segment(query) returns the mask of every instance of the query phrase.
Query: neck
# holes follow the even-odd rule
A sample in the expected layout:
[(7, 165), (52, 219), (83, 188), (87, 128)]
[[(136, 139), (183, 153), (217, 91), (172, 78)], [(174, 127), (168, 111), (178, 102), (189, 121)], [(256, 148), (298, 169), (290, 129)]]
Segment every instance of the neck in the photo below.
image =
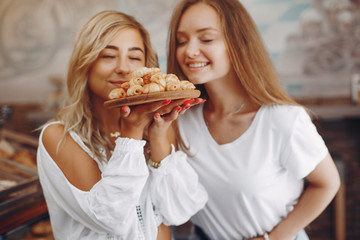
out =
[(120, 110), (117, 108), (106, 108), (103, 104), (103, 100), (94, 100), (92, 101), (93, 107), (93, 111), (99, 126), (100, 130), (108, 134), (112, 132), (117, 131), (119, 130)]
[(232, 84), (230, 81), (225, 83), (217, 81), (218, 82), (210, 82), (205, 85), (209, 98), (206, 103), (205, 107), (207, 111), (212, 113), (220, 118), (226, 116), (235, 114), (243, 111), (247, 103), (246, 95), (241, 86), (239, 81)]

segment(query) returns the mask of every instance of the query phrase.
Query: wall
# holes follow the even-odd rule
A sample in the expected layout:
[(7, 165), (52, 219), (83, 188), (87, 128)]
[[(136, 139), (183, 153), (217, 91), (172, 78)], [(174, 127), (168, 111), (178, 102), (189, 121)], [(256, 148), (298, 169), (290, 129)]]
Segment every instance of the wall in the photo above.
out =
[[(155, 50), (158, 51), (161, 69), (165, 72), (166, 60), (166, 42), (168, 23), (173, 8), (177, 0), (134, 0), (130, 1), (122, 0), (64, 0), (60, 1), (52, 0), (1, 0), (0, 5), (0, 103), (41, 102), (45, 100), (51, 100), (52, 94), (58, 87), (58, 79), (64, 82), (68, 60), (72, 50), (74, 36), (79, 27), (96, 12), (107, 9), (119, 10), (135, 16), (150, 32)], [(358, 0), (241, 0), (254, 19), (263, 38), (269, 53), (279, 73), (283, 85), (291, 95), (298, 97), (311, 97), (350, 96), (350, 79), (353, 73), (360, 73), (360, 9)]]
[(134, 16), (147, 28), (151, 35), (154, 48), (158, 52), (162, 69), (164, 69), (165, 59), (165, 46), (168, 22), (175, 1), (163, 0), (148, 1), (144, 0), (121, 1), (115, 0), (63, 0), (59, 1), (53, 0), (0, 0), (0, 103), (18, 103), (41, 102), (51, 100), (51, 93), (56, 90), (59, 78), (64, 84), (68, 60), (71, 53), (76, 32), (83, 23), (94, 14), (102, 10), (111, 9), (119, 10)]

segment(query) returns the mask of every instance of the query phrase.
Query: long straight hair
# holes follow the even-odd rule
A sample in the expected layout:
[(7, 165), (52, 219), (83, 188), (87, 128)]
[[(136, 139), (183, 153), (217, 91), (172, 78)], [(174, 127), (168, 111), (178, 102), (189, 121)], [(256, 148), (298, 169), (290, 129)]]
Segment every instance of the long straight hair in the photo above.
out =
[[(266, 49), (260, 34), (257, 29), (256, 25), (244, 6), (237, 0), (181, 0), (178, 4), (173, 13), (170, 22), (168, 34), (167, 72), (176, 74), (183, 79), (187, 79), (176, 59), (177, 42), (176, 35), (181, 18), (186, 10), (193, 5), (200, 3), (206, 4), (214, 8), (218, 15), (230, 59), (236, 75), (248, 97), (248, 101), (260, 106), (267, 104), (279, 104), (300, 105), (288, 95), (281, 85), (279, 78)], [(186, 146), (180, 134), (177, 122), (173, 124), (178, 145), (189, 154), (189, 146)], [(202, 98), (207, 98), (207, 94), (203, 85), (196, 86), (202, 93)]]
[[(186, 78), (176, 59), (176, 52), (177, 44), (176, 35), (182, 15), (189, 7), (198, 3), (204, 3), (214, 8), (218, 15), (221, 23), (221, 26), (227, 48), (232, 65), (238, 79), (249, 97), (250, 101), (260, 106), (264, 104), (270, 103), (298, 105), (286, 92), (281, 85), (278, 76), (267, 51), (261, 37), (253, 20), (242, 4), (237, 0), (183, 0), (178, 4), (173, 13), (170, 23), (168, 37), (168, 41), (167, 72), (175, 73), (185, 80)], [(200, 86), (201, 91), (206, 90)]]

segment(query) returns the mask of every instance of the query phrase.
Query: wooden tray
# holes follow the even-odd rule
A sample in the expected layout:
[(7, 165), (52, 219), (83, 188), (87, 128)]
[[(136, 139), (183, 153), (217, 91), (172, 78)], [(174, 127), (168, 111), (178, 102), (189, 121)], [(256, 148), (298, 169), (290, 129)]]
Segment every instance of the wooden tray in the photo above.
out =
[(110, 108), (115, 108), (123, 106), (130, 106), (143, 104), (157, 101), (166, 100), (171, 100), (187, 98), (196, 98), (200, 96), (200, 91), (198, 90), (186, 90), (182, 91), (168, 91), (155, 93), (143, 94), (141, 95), (128, 97), (109, 100), (104, 102), (104, 106)]

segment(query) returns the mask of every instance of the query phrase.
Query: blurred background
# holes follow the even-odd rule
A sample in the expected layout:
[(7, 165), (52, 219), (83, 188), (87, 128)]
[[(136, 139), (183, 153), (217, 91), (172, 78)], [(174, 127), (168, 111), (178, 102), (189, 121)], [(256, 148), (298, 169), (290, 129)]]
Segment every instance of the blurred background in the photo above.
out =
[[(0, 157), (0, 185), (10, 179), (22, 188), (6, 187), (5, 193), (0, 187), (0, 239), (32, 239), (37, 236), (48, 236), (51, 240), (51, 234), (35, 232), (42, 226), (50, 232), (46, 210), (36, 176), (35, 160), (38, 132), (33, 130), (55, 115), (61, 104), (65, 91), (67, 65), (70, 57), (76, 32), (85, 21), (101, 10), (115, 9), (132, 15), (147, 28), (151, 35), (152, 43), (158, 54), (162, 71), (166, 73), (166, 45), (168, 24), (172, 10), (178, 0), (101, 0), (0, 0), (0, 149), (3, 153)], [(252, 15), (280, 77), (282, 85), (293, 97), (313, 111), (318, 116), (314, 121), (335, 159), (342, 178), (342, 186), (336, 198), (321, 216), (310, 225), (307, 230), (312, 239), (343, 239), (356, 240), (360, 238), (360, 154), (360, 0), (240, 0)], [(176, 239), (185, 239), (192, 224), (188, 223), (174, 229)]]

